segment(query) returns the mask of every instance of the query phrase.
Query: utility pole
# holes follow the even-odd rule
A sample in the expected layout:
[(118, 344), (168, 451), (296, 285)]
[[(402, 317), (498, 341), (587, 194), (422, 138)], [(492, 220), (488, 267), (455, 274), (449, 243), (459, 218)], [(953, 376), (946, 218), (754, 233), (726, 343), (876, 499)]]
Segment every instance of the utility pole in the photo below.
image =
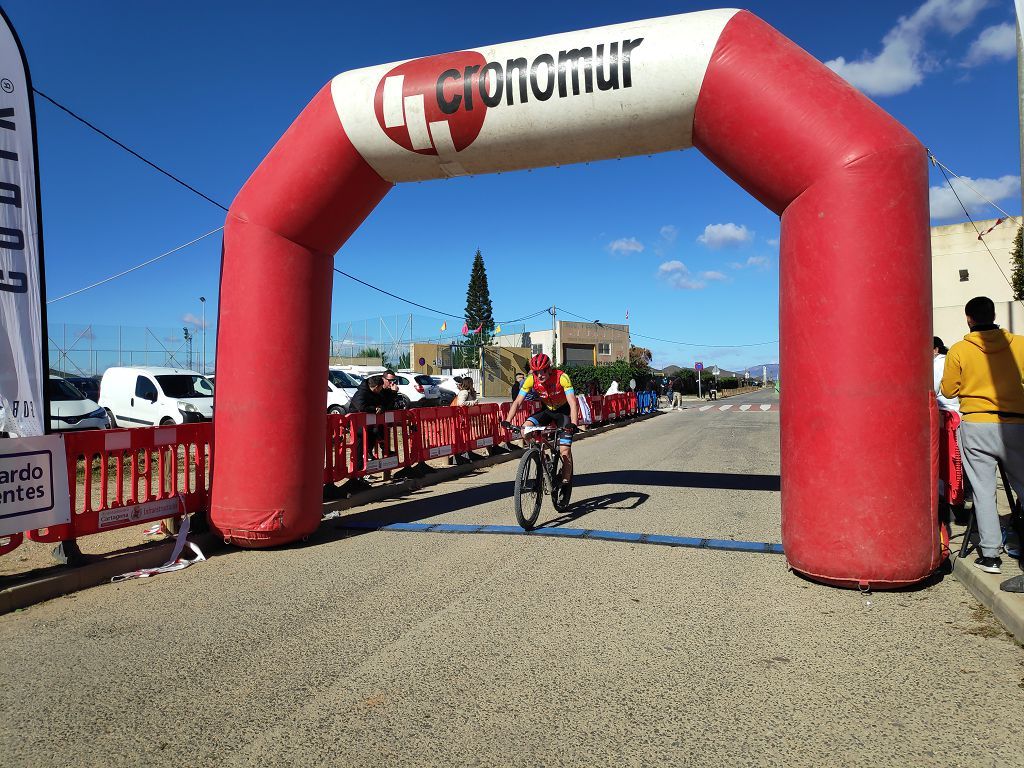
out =
[(556, 307), (554, 304), (551, 309), (553, 338), (552, 349), (552, 366), (553, 368), (557, 367), (558, 356), (557, 352), (558, 348), (557, 325), (556, 314)]
[[(1016, 17), (1017, 69), (1018, 91), (1018, 122), (1020, 157), (1022, 178), (1024, 178), (1024, 42), (1022, 38), (1021, 26), (1024, 22), (1024, 2), (1020, 0), (1015, 0)], [(1022, 213), (1024, 213), (1024, 187), (1022, 187)]]
[(202, 306), (202, 321), (203, 339), (202, 372), (204, 376), (207, 372), (206, 339), (205, 307), (205, 302), (206, 300), (204, 296), (200, 296), (199, 299)]

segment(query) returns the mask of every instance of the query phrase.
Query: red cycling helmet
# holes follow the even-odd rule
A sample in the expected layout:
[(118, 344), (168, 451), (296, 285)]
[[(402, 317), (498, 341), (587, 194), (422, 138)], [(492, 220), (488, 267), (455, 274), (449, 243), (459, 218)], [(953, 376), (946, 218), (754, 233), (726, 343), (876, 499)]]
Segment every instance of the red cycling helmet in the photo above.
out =
[(551, 364), (550, 358), (546, 354), (540, 353), (533, 356), (530, 360), (530, 371), (540, 371), (549, 368)]

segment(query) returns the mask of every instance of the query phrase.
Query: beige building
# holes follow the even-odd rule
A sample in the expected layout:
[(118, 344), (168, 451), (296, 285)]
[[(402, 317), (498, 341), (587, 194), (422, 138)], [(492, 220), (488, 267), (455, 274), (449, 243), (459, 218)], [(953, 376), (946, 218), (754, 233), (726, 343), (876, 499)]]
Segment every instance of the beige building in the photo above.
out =
[(553, 352), (556, 340), (554, 330), (531, 331), (520, 334), (506, 334), (494, 338), (495, 345), (505, 347), (512, 346), (529, 348), (532, 354), (544, 353), (556, 360), (558, 365), (574, 364), (587, 365), (596, 365), (615, 362), (622, 359), (628, 359), (630, 343), (629, 326), (622, 324), (557, 321), (557, 355)]
[(984, 295), (992, 299), (996, 307), (996, 323), (1013, 333), (1024, 334), (1024, 309), (1020, 301), (1013, 301), (1010, 281), (1013, 273), (1010, 255), (1017, 229), (1017, 219), (1006, 220), (985, 236), (983, 241), (978, 239), (978, 232), (984, 232), (995, 224), (996, 219), (931, 227), (933, 315), (934, 335), (939, 336), (947, 346), (961, 339), (968, 331), (964, 317), (964, 306), (971, 298)]

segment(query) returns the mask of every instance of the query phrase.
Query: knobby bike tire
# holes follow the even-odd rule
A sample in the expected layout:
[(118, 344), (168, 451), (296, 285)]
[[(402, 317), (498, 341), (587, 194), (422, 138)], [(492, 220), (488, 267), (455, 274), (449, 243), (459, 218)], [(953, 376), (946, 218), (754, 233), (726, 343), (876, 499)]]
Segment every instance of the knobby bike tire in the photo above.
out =
[(557, 512), (562, 513), (566, 511), (570, 504), (572, 489), (572, 483), (561, 486), (562, 461), (560, 453), (556, 450), (552, 458), (551, 465), (551, 497), (553, 506)]
[(540, 512), (544, 490), (544, 481), (542, 477), (542, 469), (539, 450), (529, 449), (524, 454), (520, 460), (514, 487), (514, 505), (517, 522), (525, 530), (530, 530), (534, 527)]

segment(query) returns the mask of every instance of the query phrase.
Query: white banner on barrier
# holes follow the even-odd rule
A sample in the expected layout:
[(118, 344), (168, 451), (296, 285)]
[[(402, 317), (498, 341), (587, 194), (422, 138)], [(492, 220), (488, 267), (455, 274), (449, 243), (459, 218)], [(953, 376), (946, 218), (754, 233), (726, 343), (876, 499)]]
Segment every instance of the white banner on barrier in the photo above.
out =
[(44, 387), (47, 376), (43, 307), (44, 294), (42, 264), (42, 249), (38, 202), (36, 147), (33, 119), (31, 82), (20, 44), (6, 16), (0, 11), (0, 431), (17, 436), (43, 435), (47, 418)]
[(0, 440), (0, 536), (8, 535), (70, 522), (71, 512), (64, 441), (61, 435)]

